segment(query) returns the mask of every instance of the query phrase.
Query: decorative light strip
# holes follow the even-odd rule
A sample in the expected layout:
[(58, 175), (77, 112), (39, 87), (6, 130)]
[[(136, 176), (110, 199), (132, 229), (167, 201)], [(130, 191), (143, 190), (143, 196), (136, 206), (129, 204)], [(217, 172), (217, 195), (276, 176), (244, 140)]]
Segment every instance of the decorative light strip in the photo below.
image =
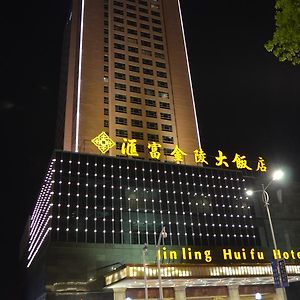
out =
[(76, 129), (75, 148), (75, 152), (79, 151), (78, 146), (79, 148), (79, 131), (80, 111), (80, 106), (81, 86), (81, 80), (82, 62), (83, 34), (84, 11), (85, 1), (86, 0), (82, 0), (81, 4), (81, 14), (80, 33), (80, 37), (79, 54), (78, 73), (77, 92), (77, 101), (76, 120)]

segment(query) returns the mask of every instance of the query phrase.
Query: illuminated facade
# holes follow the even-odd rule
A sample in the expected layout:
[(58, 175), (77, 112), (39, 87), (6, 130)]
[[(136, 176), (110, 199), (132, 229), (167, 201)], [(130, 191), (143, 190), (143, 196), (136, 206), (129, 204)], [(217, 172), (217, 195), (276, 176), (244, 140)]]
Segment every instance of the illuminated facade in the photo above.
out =
[[(65, 86), (61, 96), (62, 100), (61, 122), (64, 127), (59, 129), (59, 149), (84, 153), (100, 154), (99, 149), (90, 141), (104, 131), (116, 142), (116, 147), (109, 150), (109, 155), (121, 155), (121, 145), (123, 138), (136, 140), (139, 157), (148, 157), (148, 142), (160, 143), (161, 161), (168, 161), (175, 144), (189, 154), (199, 147), (200, 142), (187, 56), (178, 0), (130, 0), (126, 1), (120, 0), (111, 1), (105, 0), (79, 0), (73, 2), (72, 13), (68, 24), (66, 50), (68, 54)], [(193, 163), (193, 157), (184, 159), (185, 163)]]

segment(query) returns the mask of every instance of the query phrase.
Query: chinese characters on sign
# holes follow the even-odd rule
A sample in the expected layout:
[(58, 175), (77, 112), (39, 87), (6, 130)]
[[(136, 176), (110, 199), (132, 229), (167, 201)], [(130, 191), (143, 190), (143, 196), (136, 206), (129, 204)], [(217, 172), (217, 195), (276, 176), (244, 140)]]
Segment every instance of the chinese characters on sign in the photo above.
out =
[[(218, 150), (218, 155), (214, 157), (215, 161), (214, 165), (229, 168), (229, 163), (233, 163), (237, 169), (254, 170), (251, 166), (249, 166), (245, 155), (236, 153), (232, 161), (220, 150)], [(104, 154), (108, 151), (115, 146), (115, 142), (104, 132), (103, 132), (97, 136), (90, 141)], [(137, 151), (136, 139), (131, 139), (123, 138), (123, 141), (121, 149), (121, 154), (133, 157), (138, 157), (139, 155)], [(152, 160), (153, 159), (159, 160), (161, 156), (160, 149), (162, 145), (156, 142), (149, 142), (148, 144), (149, 154)], [(195, 163), (209, 165), (207, 159), (207, 155), (202, 148), (194, 150), (194, 159)], [(170, 154), (173, 158), (176, 163), (184, 162), (184, 157), (189, 154), (186, 153), (176, 145), (172, 152)], [(263, 158), (258, 156), (258, 161), (254, 171), (267, 172), (267, 167)]]

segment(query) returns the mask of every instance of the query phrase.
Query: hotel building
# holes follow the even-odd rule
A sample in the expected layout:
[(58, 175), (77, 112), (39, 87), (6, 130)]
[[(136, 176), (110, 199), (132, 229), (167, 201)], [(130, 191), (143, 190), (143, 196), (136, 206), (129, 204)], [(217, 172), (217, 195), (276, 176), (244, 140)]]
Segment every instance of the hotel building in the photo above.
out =
[[(242, 170), (218, 167), (214, 164), (204, 167), (204, 162), (195, 160), (194, 151), (201, 149), (179, 1), (174, 0), (74, 0), (66, 29), (61, 86), (57, 147), (53, 154), (29, 224), (27, 249), (25, 257), (28, 279), (28, 300), (52, 299), (91, 300), (158, 299), (161, 286), (164, 300), (221, 300), (254, 299), (255, 293), (261, 293), (264, 299), (283, 299), (282, 289), (275, 290), (271, 264), (272, 252), (265, 224), (264, 209), (246, 196), (244, 191), (258, 182), (256, 177)], [(297, 258), (289, 257), (287, 269), (289, 282), (296, 282), (300, 277), (300, 269)], [(184, 151), (176, 161), (175, 149)], [(150, 156), (155, 143), (157, 156)], [(168, 235), (160, 239), (163, 227)]]

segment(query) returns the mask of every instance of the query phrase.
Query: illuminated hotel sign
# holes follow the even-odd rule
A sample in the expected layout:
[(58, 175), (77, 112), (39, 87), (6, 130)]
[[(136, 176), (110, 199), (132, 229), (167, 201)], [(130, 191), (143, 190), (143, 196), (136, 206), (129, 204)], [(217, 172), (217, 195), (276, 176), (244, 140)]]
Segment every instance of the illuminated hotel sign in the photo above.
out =
[(181, 261), (186, 263), (191, 262), (209, 263), (224, 262), (233, 262), (237, 263), (246, 262), (262, 262), (271, 259), (298, 260), (300, 263), (300, 251), (288, 250), (290, 251), (283, 251), (279, 249), (275, 250), (274, 248), (272, 251), (272, 257), (266, 256), (270, 253), (265, 253), (264, 251), (253, 248), (249, 249), (243, 248), (239, 249), (225, 248), (204, 249), (196, 250), (189, 247), (184, 247), (179, 250), (170, 250), (163, 246), (157, 253), (158, 258), (161, 259), (171, 261)]
[[(240, 154), (236, 153), (233, 159), (229, 159), (221, 150), (218, 150), (218, 154), (215, 158), (215, 166), (229, 168), (229, 163), (231, 163), (238, 169), (255, 170), (256, 171), (263, 172), (267, 172), (267, 167), (263, 158), (259, 157), (256, 165), (253, 169), (253, 167), (249, 166), (245, 155)], [(108, 151), (115, 146), (115, 143), (104, 131), (90, 141), (98, 148), (100, 152), (104, 154)], [(137, 151), (136, 144), (137, 143), (136, 139), (132, 139), (124, 138), (121, 149), (121, 153), (130, 157), (138, 157), (139, 155)], [(153, 159), (159, 160), (161, 155), (160, 151), (159, 151), (162, 146), (156, 142), (148, 142), (149, 155)], [(206, 154), (202, 148), (194, 150), (194, 159), (195, 163), (206, 165), (210, 165), (207, 160)], [(176, 163), (184, 162), (184, 157), (188, 155), (181, 149), (176, 145), (172, 152), (170, 154), (173, 158)]]

